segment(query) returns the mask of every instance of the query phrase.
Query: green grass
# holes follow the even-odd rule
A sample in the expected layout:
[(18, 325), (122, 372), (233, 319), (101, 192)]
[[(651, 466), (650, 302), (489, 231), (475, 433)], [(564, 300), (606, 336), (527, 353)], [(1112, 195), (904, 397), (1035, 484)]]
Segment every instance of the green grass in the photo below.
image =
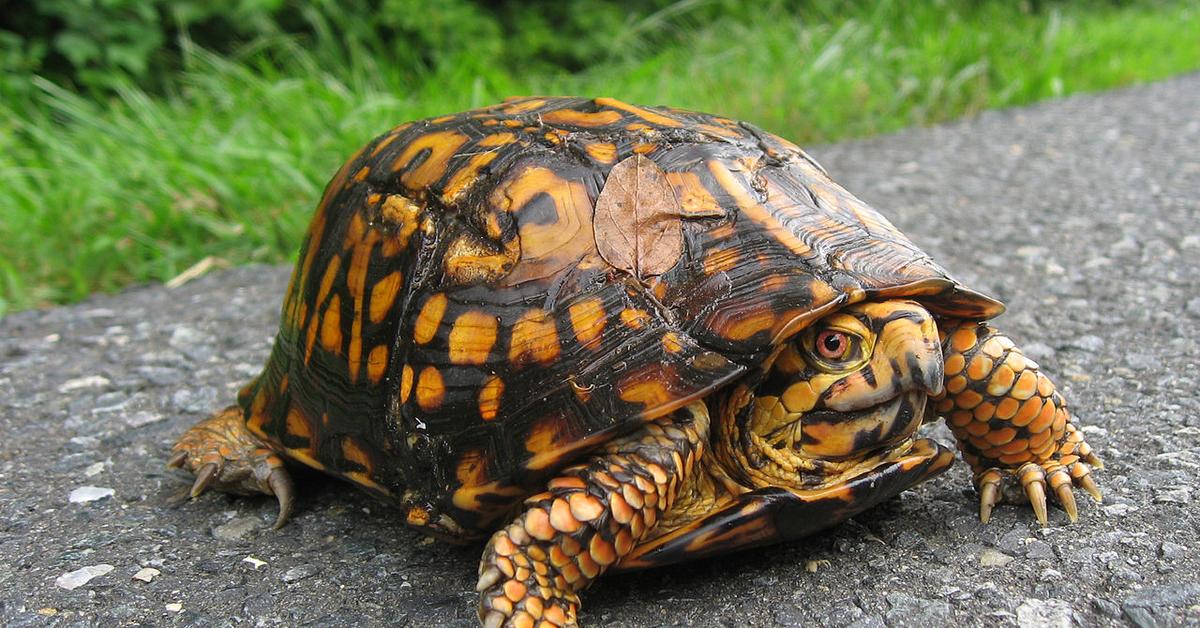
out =
[[(861, 9), (819, 0), (800, 15), (769, 9), (747, 21), (730, 19), (682, 28), (648, 19), (613, 37), (613, 46), (624, 52), (579, 74), (533, 74), (500, 67), (459, 68), (415, 79), (330, 34), (306, 47), (286, 39), (264, 42), (235, 60), (189, 49), (185, 69), (167, 93), (151, 96), (131, 85), (107, 97), (85, 97), (38, 79), (29, 94), (0, 101), (0, 312), (78, 300), (95, 291), (112, 291), (134, 282), (167, 280), (209, 255), (234, 263), (290, 260), (325, 181), (357, 146), (400, 121), (482, 105), (510, 95), (536, 93), (609, 95), (636, 102), (674, 105), (744, 118), (804, 144), (872, 134), (1075, 92), (1105, 89), (1200, 69), (1200, 9), (1191, 1), (1053, 4), (1033, 15), (1008, 2), (947, 2), (885, 2)], [(676, 28), (668, 44), (651, 49), (637, 34), (651, 28)], [(679, 13), (698, 2), (680, 2)]]

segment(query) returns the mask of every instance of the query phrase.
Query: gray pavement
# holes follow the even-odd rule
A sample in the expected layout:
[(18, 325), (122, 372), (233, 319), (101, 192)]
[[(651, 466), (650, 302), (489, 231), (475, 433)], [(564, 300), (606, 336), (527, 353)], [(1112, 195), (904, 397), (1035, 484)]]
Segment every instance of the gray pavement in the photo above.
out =
[[(965, 282), (1006, 300), (1011, 310), (998, 322), (1056, 377), (1107, 467), (1097, 475), (1107, 499), (1101, 507), (1084, 498), (1078, 525), (1054, 509), (1049, 527), (1040, 530), (1028, 508), (1000, 506), (989, 525), (978, 523), (965, 465), (839, 527), (802, 541), (712, 560), (603, 580), (586, 595), (582, 621), (591, 626), (705, 625), (1120, 625), (1168, 625), (1200, 622), (1200, 369), (1200, 74), (1152, 85), (984, 115), (960, 123), (812, 149), (837, 180), (881, 210)], [(344, 484), (318, 477), (302, 478), (297, 515), (282, 531), (269, 530), (276, 508), (270, 500), (212, 495), (175, 509), (167, 501), (190, 481), (163, 468), (168, 446), (180, 431), (232, 397), (266, 358), (288, 269), (249, 266), (204, 277), (175, 290), (150, 285), (64, 308), (13, 314), (0, 323), (0, 619), (6, 625), (471, 625), (478, 548), (455, 548), (424, 539), (401, 524), (397, 514)]]

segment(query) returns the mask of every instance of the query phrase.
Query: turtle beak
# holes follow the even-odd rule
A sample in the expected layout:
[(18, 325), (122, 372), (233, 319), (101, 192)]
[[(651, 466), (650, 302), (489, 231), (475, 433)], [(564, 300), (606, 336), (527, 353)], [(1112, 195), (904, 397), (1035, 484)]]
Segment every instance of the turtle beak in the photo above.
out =
[(935, 321), (924, 309), (912, 304), (913, 308), (904, 308), (885, 318), (879, 333), (880, 341), (875, 353), (888, 360), (903, 390), (921, 389), (933, 396), (939, 396), (944, 390), (944, 370), (942, 350)]

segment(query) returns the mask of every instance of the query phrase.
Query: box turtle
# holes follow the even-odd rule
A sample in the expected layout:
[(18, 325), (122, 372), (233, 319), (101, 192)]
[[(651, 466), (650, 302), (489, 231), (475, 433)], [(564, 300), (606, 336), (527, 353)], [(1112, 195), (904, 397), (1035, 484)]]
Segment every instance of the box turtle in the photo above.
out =
[(195, 473), (192, 497), (209, 488), (278, 498), (282, 525), (293, 507), (292, 462), (339, 476), (397, 506), (408, 526), (457, 542), (487, 538), (479, 571), (479, 618), (484, 625), (575, 625), (580, 591), (603, 573), (657, 566), (791, 539), (833, 525), (949, 468), (953, 453), (916, 433), (922, 421), (945, 418), (974, 477), (983, 522), (1002, 499), (1028, 502), (1045, 525), (1048, 493), (1075, 520), (1074, 486), (1101, 498), (1090, 471), (1100, 466), (1055, 386), (1007, 336), (985, 322), (1004, 311), (1000, 303), (959, 283), (877, 212), (840, 187), (801, 148), (744, 122), (679, 109), (637, 106), (606, 98), (522, 98), (486, 108), (399, 125), (362, 148), (331, 180), (311, 222), (283, 303), (280, 329), (265, 370), (240, 392), (237, 403), (192, 427), (176, 444), (169, 464)]

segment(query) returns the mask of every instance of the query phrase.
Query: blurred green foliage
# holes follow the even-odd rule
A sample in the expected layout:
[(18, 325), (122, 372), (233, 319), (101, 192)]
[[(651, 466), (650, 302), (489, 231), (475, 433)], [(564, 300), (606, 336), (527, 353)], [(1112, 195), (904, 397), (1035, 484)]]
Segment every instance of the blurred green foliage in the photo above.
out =
[[(412, 78), (443, 71), (464, 72), (499, 66), (524, 72), (578, 71), (619, 58), (627, 58), (684, 37), (696, 27), (720, 19), (743, 20), (763, 11), (804, 12), (817, 17), (861, 12), (872, 4), (835, 0), (312, 0), (0, 0), (0, 76), (8, 89), (28, 89), (27, 75), (36, 74), (62, 85), (107, 92), (130, 80), (151, 91), (161, 91), (187, 63), (187, 47), (194, 46), (225, 55), (246, 55), (271, 47), (269, 42), (284, 37), (315, 46), (318, 64), (341, 62), (360, 53), (403, 70)], [(1064, 2), (1060, 0), (1028, 0), (1020, 5), (1025, 13), (1040, 13)], [(929, 3), (960, 11), (962, 2), (934, 1)], [(1123, 5), (1123, 0), (1104, 0), (1109, 5)], [(967, 4), (986, 5), (988, 0), (976, 0)], [(880, 2), (881, 11), (894, 3)]]
[(108, 91), (127, 78), (145, 87), (160, 88), (186, 63), (186, 47), (194, 45), (220, 54), (236, 54), (281, 35), (302, 40), (325, 40), (332, 35), (341, 41), (340, 55), (357, 49), (417, 75), (440, 69), (502, 64), (534, 71), (557, 70), (576, 71), (627, 51), (628, 35), (647, 30), (646, 24), (685, 13), (714, 15), (744, 12), (751, 3), (692, 0), (624, 0), (616, 3), (585, 0), (323, 0), (310, 2), (288, 0), (0, 0), (0, 70), (14, 89), (16, 78), (33, 72), (57, 83)]

